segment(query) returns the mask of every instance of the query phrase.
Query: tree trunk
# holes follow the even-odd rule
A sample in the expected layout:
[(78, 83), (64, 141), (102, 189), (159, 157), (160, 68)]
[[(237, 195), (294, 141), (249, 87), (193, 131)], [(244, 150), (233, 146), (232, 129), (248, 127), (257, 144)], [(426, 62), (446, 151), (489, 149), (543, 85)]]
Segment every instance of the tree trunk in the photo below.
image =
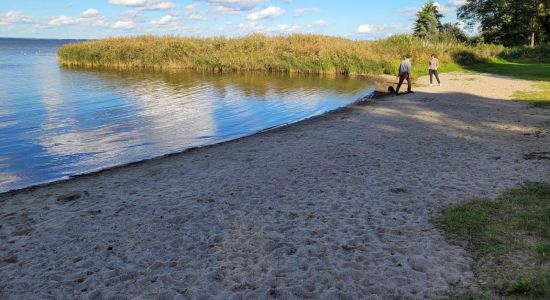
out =
[(531, 37), (531, 39), (530, 46), (533, 47), (535, 46), (535, 32), (532, 32)]

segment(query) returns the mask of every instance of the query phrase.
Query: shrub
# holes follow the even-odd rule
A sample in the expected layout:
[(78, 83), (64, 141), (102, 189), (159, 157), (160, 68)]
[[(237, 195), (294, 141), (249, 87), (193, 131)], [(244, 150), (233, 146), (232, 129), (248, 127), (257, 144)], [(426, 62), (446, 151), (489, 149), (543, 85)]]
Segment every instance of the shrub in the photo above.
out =
[(542, 62), (546, 63), (550, 63), (550, 59), (549, 55), (550, 51), (550, 44), (544, 44), (546, 45), (541, 45), (534, 47), (530, 47), (526, 46), (507, 48), (501, 53), (500, 57), (509, 60), (526, 60)]

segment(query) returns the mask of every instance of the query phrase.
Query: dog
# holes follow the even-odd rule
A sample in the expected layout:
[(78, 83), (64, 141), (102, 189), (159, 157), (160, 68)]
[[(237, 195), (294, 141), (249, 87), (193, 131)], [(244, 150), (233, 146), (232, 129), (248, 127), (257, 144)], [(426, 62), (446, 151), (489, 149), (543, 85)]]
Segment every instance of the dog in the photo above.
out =
[(390, 96), (396, 96), (396, 91), (394, 87), (393, 86), (389, 86), (388, 89), (387, 95)]

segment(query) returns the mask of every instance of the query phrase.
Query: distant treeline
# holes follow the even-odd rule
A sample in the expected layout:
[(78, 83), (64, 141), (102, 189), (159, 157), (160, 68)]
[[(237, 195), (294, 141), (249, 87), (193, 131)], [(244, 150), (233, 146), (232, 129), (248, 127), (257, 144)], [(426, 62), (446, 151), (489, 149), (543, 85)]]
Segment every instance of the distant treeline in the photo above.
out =
[(528, 45), (532, 46), (550, 43), (550, 0), (467, 0), (458, 8), (458, 18), (464, 21), (471, 26), (478, 26), (479, 36), (483, 42), (501, 44), (507, 46), (515, 46)]
[[(440, 23), (444, 15), (439, 12), (440, 5), (430, 0), (417, 12), (414, 28), (414, 34), (423, 39), (432, 39), (439, 36), (452, 36), (464, 42), (477, 43), (482, 42), (508, 46), (543, 45), (550, 42), (550, 0), (465, 0), (463, 4), (458, 7), (457, 17), (463, 23)], [(467, 28), (472, 29), (477, 27), (477, 35), (468, 37), (463, 30)]]
[(473, 46), (453, 40), (433, 40), (427, 41), (411, 35), (399, 35), (376, 41), (356, 41), (338, 37), (304, 34), (297, 34), (286, 36), (270, 36), (256, 34), (237, 38), (194, 38), (142, 36), (119, 38), (111, 38), (65, 45), (59, 49), (58, 56), (62, 65), (104, 68), (188, 69), (223, 72), (230, 71), (247, 71), (290, 72), (324, 74), (394, 74), (400, 60), (409, 53), (414, 57), (414, 75), (425, 74), (427, 61), (431, 53), (437, 54), (442, 62), (442, 71), (453, 69), (458, 64), (470, 63), (495, 57), (504, 52), (504, 46), (486, 45), (482, 44)]

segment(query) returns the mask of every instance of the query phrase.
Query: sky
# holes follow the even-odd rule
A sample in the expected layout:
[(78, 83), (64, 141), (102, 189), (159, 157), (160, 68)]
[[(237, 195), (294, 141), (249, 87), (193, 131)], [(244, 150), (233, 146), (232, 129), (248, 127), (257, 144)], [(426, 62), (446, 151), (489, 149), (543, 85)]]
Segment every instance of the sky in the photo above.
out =
[[(254, 33), (263, 33), (272, 35), (298, 33), (310, 33), (340, 36), (352, 39), (363, 40), (383, 38), (393, 34), (411, 32), (416, 13), (427, 0), (364, 0), (360, 1), (342, 0), (338, 1), (286, 0), (80, 0), (58, 1), (36, 0), (0, 0), (0, 37), (54, 38), (87, 39), (145, 34), (191, 36), (199, 37), (210, 36), (239, 36)], [(456, 22), (456, 8), (467, 0), (440, 0), (437, 4), (444, 16), (443, 22)]]

